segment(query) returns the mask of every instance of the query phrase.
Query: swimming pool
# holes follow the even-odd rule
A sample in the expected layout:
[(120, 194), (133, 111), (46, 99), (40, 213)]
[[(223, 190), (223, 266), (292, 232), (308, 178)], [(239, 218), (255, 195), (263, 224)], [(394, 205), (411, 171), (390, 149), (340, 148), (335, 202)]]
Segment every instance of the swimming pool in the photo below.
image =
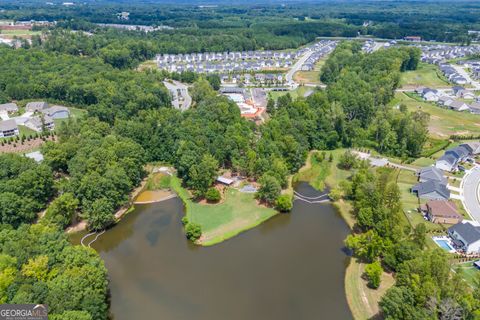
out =
[(434, 240), (437, 244), (439, 246), (445, 250), (449, 252), (455, 251), (453, 247), (449, 244), (448, 240), (442, 239), (434, 239)]

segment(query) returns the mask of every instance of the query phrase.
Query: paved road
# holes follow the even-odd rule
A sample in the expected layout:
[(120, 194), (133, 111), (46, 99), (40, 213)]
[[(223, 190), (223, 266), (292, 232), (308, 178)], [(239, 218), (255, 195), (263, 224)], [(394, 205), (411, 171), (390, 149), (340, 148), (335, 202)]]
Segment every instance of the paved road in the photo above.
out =
[(468, 73), (469, 72), (466, 72), (464, 68), (458, 65), (452, 64), (450, 65), (461, 75), (466, 79), (467, 79), (467, 82), (471, 84), (474, 88), (476, 90), (480, 90), (480, 83), (472, 79)]
[(167, 89), (171, 91), (175, 91), (177, 96), (181, 96), (183, 98), (183, 102), (178, 99), (172, 99), (172, 104), (174, 108), (179, 109), (182, 111), (184, 111), (190, 108), (192, 102), (192, 98), (189, 94), (187, 85), (177, 81), (164, 81), (164, 85), (168, 88)]
[(461, 184), (461, 188), (463, 191), (463, 204), (467, 212), (475, 220), (480, 222), (480, 203), (479, 196), (480, 174), (480, 167), (475, 167), (469, 172), (465, 175), (463, 179)]
[(292, 67), (287, 73), (285, 77), (288, 84), (293, 84), (293, 77), (296, 72), (299, 71), (302, 66), (305, 62), (314, 52), (315, 51), (309, 50), (292, 66)]

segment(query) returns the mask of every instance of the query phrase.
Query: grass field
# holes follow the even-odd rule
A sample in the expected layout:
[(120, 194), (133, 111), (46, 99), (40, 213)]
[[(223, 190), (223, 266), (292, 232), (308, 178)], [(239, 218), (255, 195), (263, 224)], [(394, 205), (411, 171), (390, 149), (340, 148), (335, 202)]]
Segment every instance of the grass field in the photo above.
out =
[(473, 286), (474, 284), (475, 278), (480, 274), (480, 270), (476, 269), (473, 265), (473, 261), (469, 261), (469, 262), (462, 263), (455, 266), (454, 268), (456, 272), (460, 272), (463, 278), (464, 278), (466, 282)]
[(438, 87), (444, 87), (449, 85), (447, 81), (440, 76), (440, 72), (437, 66), (429, 64), (424, 63), (420, 63), (418, 69), (413, 71), (407, 71), (402, 73), (401, 81), (399, 86), (406, 88), (411, 87), (424, 86), (433, 88)]
[[(325, 151), (325, 160), (321, 162), (318, 161), (314, 155), (323, 151), (313, 151), (310, 153), (305, 166), (301, 168), (294, 178), (294, 181), (305, 181), (310, 183), (315, 188), (322, 191), (327, 186), (331, 188), (337, 186), (339, 182), (348, 178), (353, 172), (337, 168), (339, 156), (344, 153), (346, 149), (338, 149), (331, 151)], [(334, 156), (332, 162), (329, 162), (330, 155)]]
[(360, 263), (352, 258), (348, 267), (347, 268), (345, 278), (345, 289), (348, 303), (354, 319), (359, 320), (376, 319), (379, 315), (379, 307), (378, 303), (387, 290), (394, 285), (395, 281), (392, 275), (384, 272), (381, 277), (381, 283), (379, 289), (370, 289), (367, 285), (367, 281), (362, 278), (365, 268), (365, 264)]
[(300, 97), (302, 97), (311, 90), (314, 90), (314, 88), (302, 86), (299, 86), (297, 89), (289, 91), (270, 91), (269, 94), (270, 98), (276, 100), (281, 96), (285, 96), (289, 92), (292, 98), (292, 99), (296, 99)]
[(324, 57), (318, 61), (315, 65), (314, 70), (310, 71), (299, 71), (294, 74), (294, 80), (299, 83), (307, 83), (319, 85), (322, 84), (320, 80), (320, 75), (322, 66), (324, 65), (327, 58), (328, 57)]
[(224, 201), (218, 204), (201, 204), (193, 201), (188, 191), (182, 187), (180, 179), (176, 177), (171, 177), (171, 188), (177, 193), (184, 203), (186, 208), (186, 215), (191, 222), (198, 223), (202, 228), (202, 236), (198, 244), (205, 246), (214, 245), (232, 237), (244, 231), (252, 228), (267, 220), (278, 213), (276, 210), (258, 205), (252, 193), (242, 193), (235, 189), (231, 188), (226, 188)]
[(430, 114), (429, 130), (432, 137), (438, 139), (443, 139), (447, 138), (451, 135), (457, 134), (462, 135), (467, 135), (471, 134), (476, 135), (480, 135), (480, 116), (465, 112), (459, 112), (442, 108), (432, 103), (417, 101), (403, 93), (396, 93), (395, 98), (391, 101), (391, 106), (402, 104), (406, 105), (410, 111), (420, 110)]
[(38, 35), (42, 33), (40, 31), (22, 30), (1, 30), (0, 33), (2, 35), (22, 36), (27, 36)]

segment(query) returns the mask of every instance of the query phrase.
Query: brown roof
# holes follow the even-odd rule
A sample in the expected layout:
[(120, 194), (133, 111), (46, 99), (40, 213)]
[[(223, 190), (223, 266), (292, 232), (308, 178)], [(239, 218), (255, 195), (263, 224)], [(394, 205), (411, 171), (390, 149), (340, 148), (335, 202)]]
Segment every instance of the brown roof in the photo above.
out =
[(456, 204), (451, 201), (439, 200), (429, 200), (426, 205), (432, 215), (439, 217), (451, 217), (456, 216), (461, 217), (461, 216), (458, 212)]

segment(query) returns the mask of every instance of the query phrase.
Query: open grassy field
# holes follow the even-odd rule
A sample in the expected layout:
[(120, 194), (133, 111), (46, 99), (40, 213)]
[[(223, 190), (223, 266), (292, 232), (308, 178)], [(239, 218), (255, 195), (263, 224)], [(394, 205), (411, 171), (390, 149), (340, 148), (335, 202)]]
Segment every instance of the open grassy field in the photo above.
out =
[(444, 79), (439, 70), (437, 66), (425, 63), (420, 63), (418, 69), (413, 71), (409, 71), (403, 72), (401, 78), (400, 87), (407, 88), (415, 87), (420, 86), (424, 86), (433, 88), (438, 87), (444, 87), (448, 86), (448, 82)]
[(391, 274), (384, 272), (381, 277), (381, 283), (379, 289), (370, 289), (367, 285), (367, 281), (362, 278), (365, 268), (365, 264), (359, 262), (354, 259), (351, 259), (346, 271), (345, 282), (345, 289), (348, 303), (354, 319), (359, 320), (376, 319), (379, 315), (379, 307), (378, 303), (387, 290), (394, 285), (395, 281)]
[[(345, 151), (345, 149), (336, 149), (338, 150), (316, 151), (310, 152), (305, 166), (301, 168), (294, 178), (294, 181), (305, 181), (310, 183), (315, 189), (322, 190), (327, 186), (331, 188), (337, 186), (339, 182), (348, 178), (353, 173), (350, 171), (342, 170), (337, 167), (339, 158)], [(319, 162), (315, 154), (319, 154), (324, 152), (325, 158), (323, 161)], [(332, 162), (329, 161), (330, 155), (333, 157)]]
[(401, 104), (405, 104), (410, 111), (420, 110), (430, 114), (429, 130), (432, 137), (438, 139), (444, 139), (454, 134), (463, 135), (467, 135), (471, 134), (476, 135), (480, 135), (480, 116), (465, 112), (459, 112), (442, 108), (432, 103), (417, 101), (403, 93), (396, 93), (395, 97), (390, 104), (394, 106)]
[(454, 266), (454, 270), (461, 273), (462, 277), (464, 278), (467, 283), (473, 286), (474, 284), (475, 278), (480, 274), (480, 270), (476, 269), (473, 265), (473, 261), (469, 261), (469, 262), (462, 263)]
[(320, 75), (322, 66), (324, 65), (327, 58), (328, 57), (324, 57), (318, 61), (315, 65), (314, 70), (310, 71), (299, 71), (294, 74), (294, 80), (299, 83), (306, 83), (319, 85), (323, 83), (320, 80)]
[(314, 88), (302, 86), (299, 86), (297, 89), (289, 91), (270, 91), (268, 94), (271, 100), (272, 99), (277, 100), (280, 96), (284, 96), (289, 92), (292, 98), (292, 99), (296, 99), (300, 97), (300, 98), (305, 96), (305, 94), (312, 90), (314, 90)]
[(186, 214), (189, 220), (198, 224), (202, 227), (202, 236), (198, 243), (205, 246), (213, 245), (235, 236), (243, 231), (250, 229), (260, 224), (278, 213), (276, 210), (258, 205), (252, 193), (242, 193), (235, 189), (231, 188), (226, 188), (224, 201), (218, 204), (201, 204), (193, 201), (188, 191), (182, 187), (180, 179), (176, 177), (171, 177), (171, 188), (177, 193), (184, 203), (186, 208)]

